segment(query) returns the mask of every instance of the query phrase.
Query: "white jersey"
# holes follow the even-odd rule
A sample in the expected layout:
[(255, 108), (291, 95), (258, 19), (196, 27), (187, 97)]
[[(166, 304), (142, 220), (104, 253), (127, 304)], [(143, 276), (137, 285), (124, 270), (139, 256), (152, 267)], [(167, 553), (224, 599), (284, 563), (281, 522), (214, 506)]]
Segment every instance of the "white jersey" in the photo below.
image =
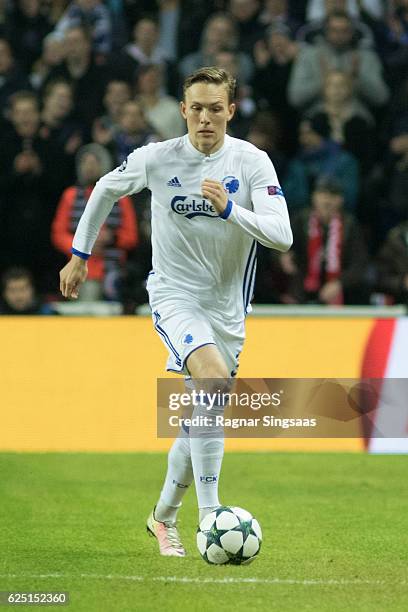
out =
[[(247, 142), (226, 135), (223, 146), (211, 155), (202, 154), (192, 145), (189, 135), (163, 142), (153, 143), (135, 150), (122, 165), (100, 179), (94, 189), (76, 231), (73, 243), (73, 249), (85, 254), (90, 254), (100, 228), (116, 200), (121, 196), (136, 193), (147, 187), (151, 191), (153, 272), (149, 279), (149, 292), (165, 288), (176, 294), (188, 294), (198, 300), (203, 307), (210, 306), (230, 320), (241, 321), (248, 310), (254, 284), (256, 260), (256, 240), (268, 247), (285, 251), (291, 246), (292, 236), (287, 208), (273, 165), (266, 154)], [(225, 212), (221, 217), (201, 192), (201, 183), (206, 178), (221, 181), (230, 199)]]

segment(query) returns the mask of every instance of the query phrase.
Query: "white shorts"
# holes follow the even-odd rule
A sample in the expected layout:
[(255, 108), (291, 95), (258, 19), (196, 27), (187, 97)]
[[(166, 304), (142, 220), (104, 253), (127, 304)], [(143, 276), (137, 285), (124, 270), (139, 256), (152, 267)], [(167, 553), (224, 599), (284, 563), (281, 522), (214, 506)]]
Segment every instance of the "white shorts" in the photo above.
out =
[(189, 377), (186, 361), (190, 354), (202, 346), (209, 344), (215, 344), (224, 359), (231, 376), (236, 376), (239, 358), (243, 346), (245, 335), (244, 321), (237, 323), (232, 323), (218, 316), (215, 310), (203, 309), (191, 296), (191, 299), (185, 295), (165, 295), (160, 291), (149, 292), (150, 304), (154, 326), (169, 353), (166, 369)]

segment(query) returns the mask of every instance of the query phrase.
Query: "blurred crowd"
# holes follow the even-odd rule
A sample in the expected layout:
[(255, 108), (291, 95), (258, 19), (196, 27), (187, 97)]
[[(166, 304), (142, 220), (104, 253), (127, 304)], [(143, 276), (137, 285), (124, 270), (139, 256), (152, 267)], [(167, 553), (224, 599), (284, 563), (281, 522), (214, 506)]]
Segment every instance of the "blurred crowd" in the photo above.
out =
[[(233, 73), (237, 80), (237, 111), (229, 126), (230, 135), (247, 140), (266, 151), (275, 166), (287, 200), (294, 234), (293, 248), (283, 255), (258, 246), (258, 272), (254, 302), (294, 304), (387, 304), (408, 302), (408, 0), (0, 0), (0, 233), (1, 313), (51, 313), (46, 304), (58, 298), (58, 271), (68, 259), (74, 231), (97, 178), (123, 162), (133, 148), (186, 133), (178, 108), (183, 79), (199, 66), (218, 65)], [(89, 263), (89, 276), (80, 299), (122, 301), (126, 313), (148, 300), (144, 285), (151, 261), (149, 192), (119, 199), (102, 228)]]

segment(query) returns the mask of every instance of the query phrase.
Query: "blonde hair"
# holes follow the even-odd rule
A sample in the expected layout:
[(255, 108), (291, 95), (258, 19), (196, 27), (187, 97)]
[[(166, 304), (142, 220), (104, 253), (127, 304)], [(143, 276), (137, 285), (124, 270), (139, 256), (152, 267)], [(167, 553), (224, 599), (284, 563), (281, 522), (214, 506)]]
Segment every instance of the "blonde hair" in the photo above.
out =
[(183, 99), (185, 99), (186, 90), (194, 84), (198, 82), (211, 83), (218, 85), (225, 85), (228, 93), (228, 100), (231, 105), (235, 97), (236, 85), (236, 79), (229, 73), (225, 70), (215, 66), (211, 67), (202, 67), (194, 72), (185, 79), (183, 86)]

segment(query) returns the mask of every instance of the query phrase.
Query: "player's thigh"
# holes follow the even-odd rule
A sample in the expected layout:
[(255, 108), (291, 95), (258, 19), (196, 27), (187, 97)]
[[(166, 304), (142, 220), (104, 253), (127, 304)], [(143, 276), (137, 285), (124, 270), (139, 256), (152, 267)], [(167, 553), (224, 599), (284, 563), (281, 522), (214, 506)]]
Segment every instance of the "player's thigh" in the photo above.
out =
[(241, 323), (229, 325), (224, 322), (217, 321), (215, 317), (210, 317), (211, 325), (214, 341), (214, 345), (203, 346), (191, 353), (186, 361), (186, 365), (190, 375), (195, 379), (217, 379), (222, 378), (226, 381), (230, 379), (236, 375), (238, 368), (239, 356), (242, 350), (244, 341), (245, 333), (244, 323)]
[(217, 345), (213, 344), (208, 344), (197, 349), (189, 355), (186, 361), (187, 368), (192, 378), (197, 379), (229, 378), (229, 372), (225, 361)]
[(245, 325), (244, 321), (240, 322), (227, 322), (217, 317), (211, 317), (213, 331), (215, 343), (227, 366), (228, 374), (229, 377), (236, 377), (239, 365), (239, 358), (243, 348), (245, 337)]

